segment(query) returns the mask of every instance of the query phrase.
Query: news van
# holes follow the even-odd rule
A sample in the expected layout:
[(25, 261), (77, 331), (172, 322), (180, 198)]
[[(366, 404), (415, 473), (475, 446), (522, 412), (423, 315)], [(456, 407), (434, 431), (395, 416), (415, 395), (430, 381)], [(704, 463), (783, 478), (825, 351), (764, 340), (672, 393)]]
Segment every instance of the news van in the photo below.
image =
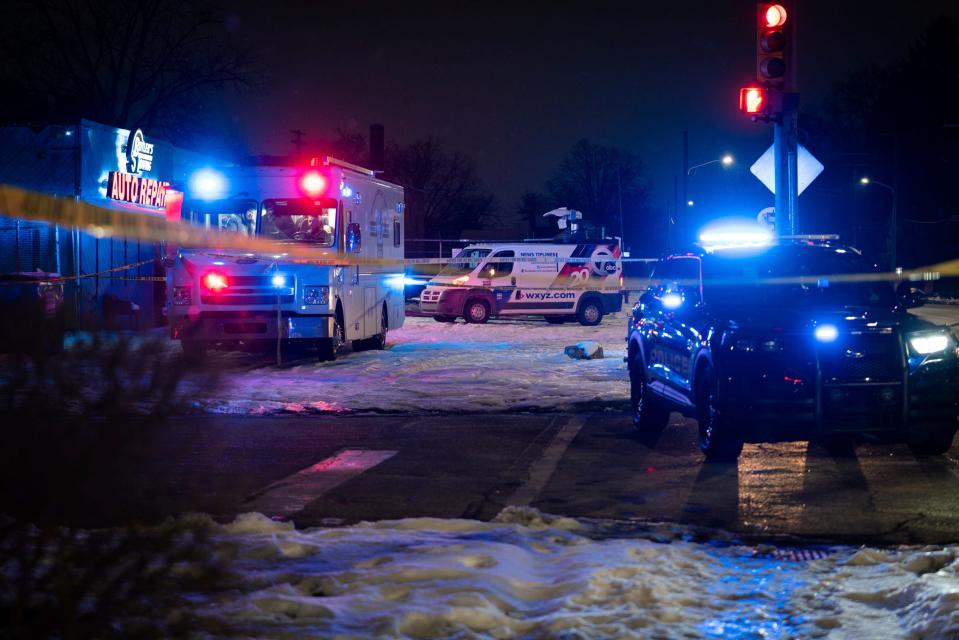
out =
[[(182, 249), (169, 261), (167, 291), (171, 337), (181, 341), (185, 355), (201, 360), (209, 349), (249, 349), (276, 346), (278, 354), (301, 355), (308, 348), (318, 351), (320, 359), (333, 360), (348, 341), (356, 348), (384, 349), (388, 331), (401, 327), (404, 321), (404, 193), (402, 187), (377, 178), (373, 171), (329, 157), (324, 162), (308, 167), (262, 166), (207, 169), (191, 178), (183, 205), (183, 219), (198, 225), (271, 239), (279, 243), (280, 251), (272, 256), (206, 249)], [(287, 259), (281, 246), (298, 244), (321, 248), (343, 258), (342, 263), (312, 264)], [(351, 264), (352, 257), (387, 259), (383, 264)]]
[(617, 312), (622, 308), (621, 288), (622, 280), (620, 239), (616, 238), (589, 241), (572, 236), (564, 240), (535, 240), (501, 243), (474, 243), (463, 248), (427, 285), (420, 295), (420, 310), (440, 322), (452, 322), (461, 317), (468, 323), (485, 323), (490, 317), (524, 316), (543, 316), (548, 322), (556, 324), (576, 320), (587, 326), (598, 325), (606, 314)]

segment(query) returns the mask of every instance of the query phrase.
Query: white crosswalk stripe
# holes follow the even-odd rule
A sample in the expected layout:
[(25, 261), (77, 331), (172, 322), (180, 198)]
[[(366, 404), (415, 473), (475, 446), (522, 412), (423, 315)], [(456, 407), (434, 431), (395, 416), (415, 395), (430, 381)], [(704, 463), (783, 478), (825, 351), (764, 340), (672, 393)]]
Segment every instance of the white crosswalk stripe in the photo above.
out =
[(394, 456), (398, 452), (393, 450), (371, 450), (345, 449), (336, 454), (268, 486), (262, 491), (252, 496), (242, 504), (242, 509), (258, 512), (271, 517), (280, 518), (288, 518), (300, 511), (308, 504), (334, 488), (357, 476)]

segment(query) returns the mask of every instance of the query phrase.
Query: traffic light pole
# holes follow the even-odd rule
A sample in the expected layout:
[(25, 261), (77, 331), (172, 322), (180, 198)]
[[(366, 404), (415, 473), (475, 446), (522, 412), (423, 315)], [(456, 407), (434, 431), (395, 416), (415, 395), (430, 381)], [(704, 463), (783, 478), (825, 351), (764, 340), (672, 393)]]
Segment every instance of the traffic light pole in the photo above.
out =
[(799, 229), (798, 220), (798, 129), (797, 125), (798, 107), (798, 93), (782, 93), (779, 112), (773, 117), (774, 131), (774, 142), (773, 146), (775, 194), (776, 228), (779, 235), (796, 235)]

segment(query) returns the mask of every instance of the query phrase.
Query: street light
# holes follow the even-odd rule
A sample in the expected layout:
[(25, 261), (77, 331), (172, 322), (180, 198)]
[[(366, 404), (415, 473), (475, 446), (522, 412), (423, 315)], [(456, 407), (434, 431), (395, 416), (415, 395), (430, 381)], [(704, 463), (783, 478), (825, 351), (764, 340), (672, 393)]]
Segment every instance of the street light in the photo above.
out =
[(888, 184), (873, 180), (867, 176), (862, 176), (859, 181), (862, 186), (873, 185), (881, 187), (889, 191), (892, 197), (892, 201), (890, 239), (889, 241), (891, 258), (891, 268), (896, 268), (897, 264), (897, 242), (898, 238), (897, 227), (897, 193), (895, 188)]
[(698, 168), (712, 164), (719, 163), (728, 168), (735, 162), (734, 157), (730, 154), (726, 154), (718, 158), (690, 167), (687, 171), (687, 175), (691, 176)]
[(695, 202), (691, 199), (686, 202), (687, 206), (690, 207), (694, 206)]

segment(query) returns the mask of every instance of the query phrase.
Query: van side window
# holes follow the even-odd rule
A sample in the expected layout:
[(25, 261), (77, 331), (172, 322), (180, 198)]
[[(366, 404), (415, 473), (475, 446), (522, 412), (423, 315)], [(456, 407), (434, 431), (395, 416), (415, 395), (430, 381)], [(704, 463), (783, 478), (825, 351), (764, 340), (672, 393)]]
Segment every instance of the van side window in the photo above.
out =
[[(511, 275), (514, 266), (514, 262), (487, 262), (481, 271), (480, 276), (485, 278), (498, 277), (502, 277)], [(512, 258), (516, 255), (513, 250), (504, 250), (493, 254), (490, 258)]]

